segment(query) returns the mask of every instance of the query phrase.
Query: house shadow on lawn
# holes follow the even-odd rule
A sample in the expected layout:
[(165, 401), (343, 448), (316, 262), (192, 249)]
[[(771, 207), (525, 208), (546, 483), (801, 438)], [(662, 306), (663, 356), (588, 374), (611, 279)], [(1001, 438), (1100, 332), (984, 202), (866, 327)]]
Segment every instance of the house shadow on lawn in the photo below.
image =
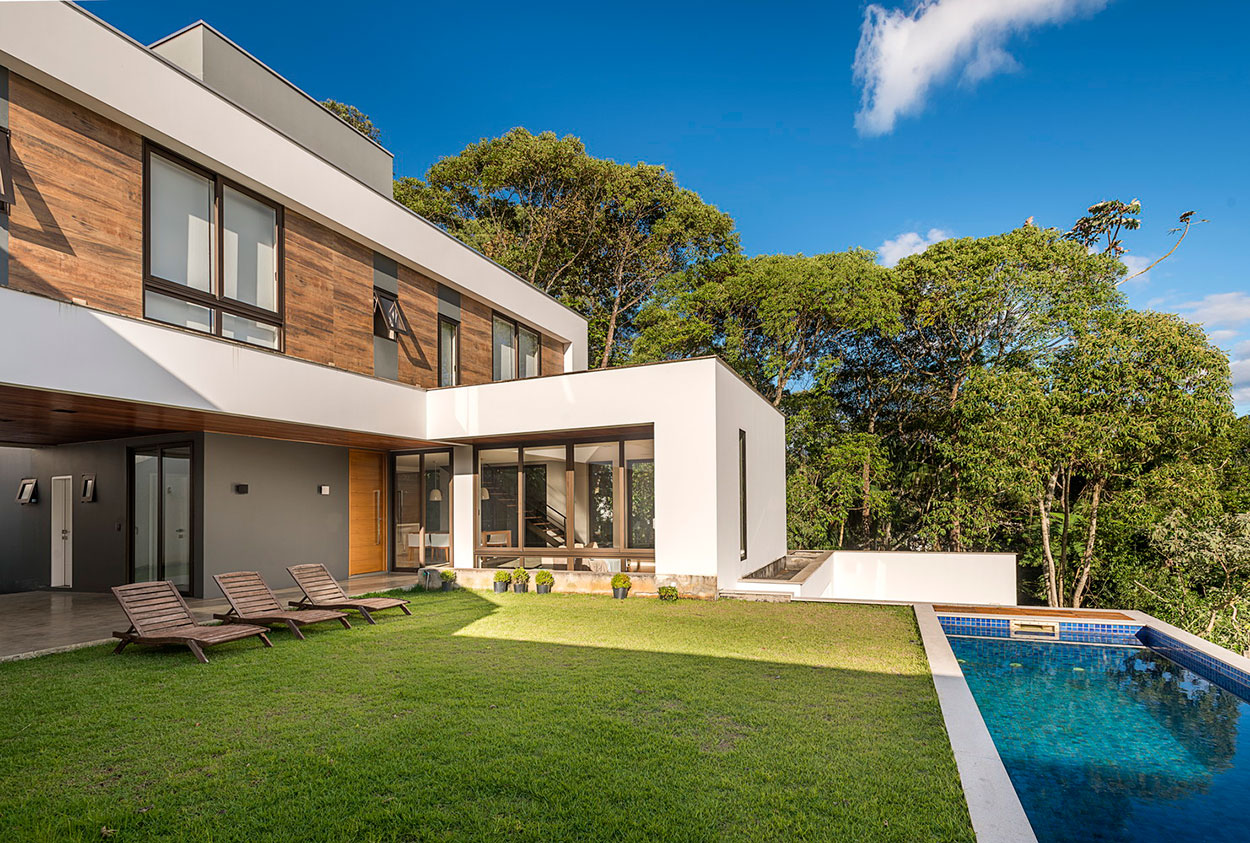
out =
[[(285, 840), (283, 829), (302, 840), (971, 840), (972, 833), (933, 689), (908, 616), (892, 609), (847, 617), (845, 609), (626, 600), (575, 596), (491, 595), (456, 592), (408, 595), (414, 614), (382, 613), (377, 626), (309, 627), (302, 642), (278, 630), (272, 651), (232, 644), (210, 650), (210, 665), (197, 665), (186, 652), (151, 650), (109, 658), (104, 647), (0, 666), (0, 706), (17, 714), (0, 727), (0, 818), (21, 839), (99, 839), (101, 827), (115, 830), (115, 839)], [(888, 638), (865, 647), (880, 650), (877, 669), (840, 667), (842, 636), (865, 634)], [(685, 651), (719, 647), (733, 656)], [(813, 638), (823, 617), (827, 640)]]

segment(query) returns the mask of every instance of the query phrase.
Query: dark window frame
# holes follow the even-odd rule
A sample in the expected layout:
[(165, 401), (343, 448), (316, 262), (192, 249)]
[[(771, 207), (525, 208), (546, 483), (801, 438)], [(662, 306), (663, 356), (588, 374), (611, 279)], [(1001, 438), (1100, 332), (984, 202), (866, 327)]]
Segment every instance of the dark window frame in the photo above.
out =
[[(510, 380), (522, 380), (543, 376), (542, 354), (543, 346), (543, 333), (539, 330), (497, 311), (492, 311), (491, 318), (492, 381), (493, 382), (504, 382)], [(495, 357), (496, 349), (494, 339), (494, 324), (496, 319), (508, 323), (512, 326), (512, 341), (515, 357), (516, 374), (511, 378), (495, 380), (494, 375), (497, 361)], [(531, 375), (521, 376), (520, 334), (521, 330), (529, 331), (538, 338), (538, 371)]]
[(747, 498), (748, 494), (747, 467), (747, 436), (745, 430), (739, 429), (738, 445), (739, 455), (739, 492), (740, 496), (739, 505), (740, 533), (740, 558), (745, 560), (748, 555)]
[[(460, 386), (461, 374), (461, 322), (448, 316), (440, 314), (437, 320), (437, 345), (438, 387)], [(444, 353), (442, 327), (444, 323), (452, 325), (454, 329), (455, 360), (453, 362), (453, 383), (443, 383), (443, 357)]]
[(375, 337), (397, 342), (399, 335), (411, 336), (411, 328), (406, 316), (399, 302), (398, 295), (379, 287), (374, 287), (374, 327), (373, 332)]
[(6, 128), (0, 128), (0, 213), (9, 214), (16, 201), (16, 197), (13, 179), (11, 144), (11, 131)]
[[(146, 445), (134, 445), (126, 448), (127, 467), (126, 488), (127, 501), (126, 505), (127, 525), (126, 549), (127, 583), (135, 584), (135, 532), (136, 526), (134, 457), (139, 454), (151, 454), (157, 457), (160, 481), (157, 486), (163, 489), (164, 451), (185, 447), (189, 450), (189, 493), (188, 589), (179, 593), (189, 597), (194, 596), (199, 584), (200, 562), (198, 551), (201, 527), (198, 512), (200, 492), (198, 486), (202, 467), (197, 459), (199, 452), (195, 441), (174, 440)], [(162, 494), (157, 514), (157, 532), (160, 539), (158, 554), (158, 577), (164, 577), (165, 565), (163, 544), (165, 507)]]
[[(266, 197), (221, 176), (159, 145), (145, 141), (143, 151), (143, 240), (144, 318), (203, 336), (212, 336), (249, 347), (283, 353), (285, 349), (285, 233), (284, 207)], [(211, 290), (205, 292), (155, 276), (151, 270), (152, 234), (151, 220), (152, 198), (151, 159), (154, 154), (213, 182), (212, 256)], [(224, 192), (227, 187), (272, 209), (275, 213), (275, 230), (277, 293), (277, 311), (271, 311), (224, 296)], [(204, 332), (169, 323), (147, 315), (146, 295), (148, 291), (210, 309), (213, 315), (212, 332)], [(257, 321), (277, 329), (277, 349), (222, 336), (223, 313)]]

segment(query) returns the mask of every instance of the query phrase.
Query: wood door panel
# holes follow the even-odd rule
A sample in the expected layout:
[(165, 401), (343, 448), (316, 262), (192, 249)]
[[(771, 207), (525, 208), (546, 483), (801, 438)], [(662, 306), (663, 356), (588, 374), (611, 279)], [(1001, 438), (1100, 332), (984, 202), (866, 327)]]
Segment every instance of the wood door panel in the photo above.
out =
[(388, 496), (385, 481), (386, 455), (378, 452), (351, 450), (349, 454), (349, 575), (381, 571), (386, 569), (386, 539), (388, 526), (387, 509)]

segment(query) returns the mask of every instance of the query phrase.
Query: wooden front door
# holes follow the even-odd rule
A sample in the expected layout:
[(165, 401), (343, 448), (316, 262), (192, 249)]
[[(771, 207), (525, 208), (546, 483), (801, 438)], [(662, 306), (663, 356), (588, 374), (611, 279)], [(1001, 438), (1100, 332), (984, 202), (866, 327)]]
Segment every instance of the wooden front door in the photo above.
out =
[(386, 569), (387, 526), (386, 455), (382, 453), (352, 450), (349, 455), (349, 575), (382, 571)]

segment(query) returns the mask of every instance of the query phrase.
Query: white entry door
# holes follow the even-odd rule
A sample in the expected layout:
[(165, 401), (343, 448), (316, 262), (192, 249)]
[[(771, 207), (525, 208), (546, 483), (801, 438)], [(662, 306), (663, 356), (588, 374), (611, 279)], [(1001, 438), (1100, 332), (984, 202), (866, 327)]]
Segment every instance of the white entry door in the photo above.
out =
[(51, 586), (56, 587), (72, 587), (73, 581), (73, 478), (69, 476), (52, 477), (51, 567)]

